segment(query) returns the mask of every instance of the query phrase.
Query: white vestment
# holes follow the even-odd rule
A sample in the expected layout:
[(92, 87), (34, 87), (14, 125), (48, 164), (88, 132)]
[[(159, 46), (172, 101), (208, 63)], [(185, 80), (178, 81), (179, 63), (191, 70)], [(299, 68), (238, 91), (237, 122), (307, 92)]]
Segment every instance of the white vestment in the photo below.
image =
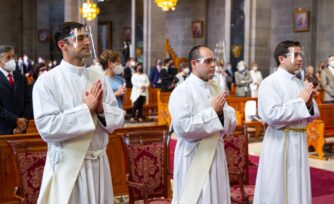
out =
[(306, 139), (306, 132), (299, 132), (290, 130), (285, 133), (284, 129), (290, 128), (305, 129), (308, 123), (319, 116), (319, 111), (316, 103), (313, 100), (313, 105), (314, 115), (310, 114), (305, 103), (298, 95), (304, 89), (304, 83), (293, 75), (281, 68), (279, 68), (262, 82), (259, 89), (258, 104), (259, 115), (268, 125), (263, 141), (256, 183), (254, 204), (282, 204), (286, 203), (293, 204), (310, 204), (312, 201), (310, 185), (310, 173), (308, 159), (308, 148)]
[[(57, 177), (57, 173), (62, 166), (62, 162), (66, 159), (66, 148), (71, 140), (72, 144), (81, 137), (91, 133), (92, 137), (89, 147), (75, 181), (73, 188), (70, 188), (70, 197), (66, 198), (67, 203), (79, 204), (113, 204), (113, 194), (109, 162), (106, 153), (106, 147), (108, 143), (108, 134), (115, 129), (123, 126), (124, 120), (124, 111), (118, 108), (117, 101), (107, 81), (101, 81), (104, 87), (103, 94), (103, 106), (104, 112), (95, 126), (92, 115), (89, 110), (87, 105), (83, 103), (83, 96), (88, 87), (88, 72), (96, 72), (83, 67), (77, 67), (68, 63), (63, 60), (60, 65), (45, 74), (41, 75), (35, 83), (33, 91), (33, 97), (34, 115), (37, 128), (41, 136), (48, 144), (48, 154), (39, 197), (39, 203), (44, 204), (46, 199), (48, 203), (66, 203), (61, 197), (64, 193), (64, 188), (69, 183), (62, 183)], [(105, 127), (101, 121), (104, 116)]]
[(230, 187), (226, 160), (225, 156), (223, 136), (233, 131), (235, 127), (236, 121), (235, 110), (226, 104), (224, 108), (224, 126), (222, 125), (216, 112), (210, 105), (212, 97), (210, 91), (210, 84), (200, 79), (192, 73), (184, 82), (175, 88), (170, 97), (169, 104), (169, 108), (175, 133), (177, 137), (177, 142), (174, 159), (173, 204), (178, 201), (183, 184), (184, 184), (186, 175), (201, 139), (206, 138), (220, 132), (220, 136), (209, 174), (206, 180), (200, 197), (198, 203), (203, 204), (230, 204)]

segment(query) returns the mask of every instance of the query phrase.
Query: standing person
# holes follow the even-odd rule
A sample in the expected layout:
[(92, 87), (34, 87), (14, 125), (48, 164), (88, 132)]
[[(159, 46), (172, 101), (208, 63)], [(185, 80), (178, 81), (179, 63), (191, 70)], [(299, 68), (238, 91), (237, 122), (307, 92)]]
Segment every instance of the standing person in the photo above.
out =
[(160, 72), (162, 67), (162, 63), (161, 59), (157, 59), (156, 62), (155, 66), (151, 67), (150, 72), (149, 78), (151, 86), (154, 88), (159, 88), (161, 87), (161, 83)]
[(54, 31), (54, 41), (62, 53), (63, 59), (60, 64), (45, 74), (41, 75), (34, 85), (33, 95), (34, 115), (37, 128), (41, 136), (48, 144), (48, 150), (39, 197), (38, 204), (79, 204), (113, 204), (113, 197), (111, 175), (106, 151), (109, 135), (114, 129), (122, 127), (124, 120), (124, 111), (119, 108), (114, 95), (103, 75), (100, 71), (85, 67), (84, 59), (90, 56), (90, 48), (91, 43), (90, 34), (85, 31), (83, 24), (72, 22), (66, 22), (57, 26)]
[(126, 92), (125, 81), (122, 77), (118, 76), (122, 73), (123, 69), (123, 68), (121, 64), (121, 57), (120, 53), (110, 50), (104, 50), (100, 56), (100, 62), (102, 66), (105, 71), (106, 76), (114, 94), (117, 100), (118, 104), (119, 107), (122, 108), (122, 104), (123, 98)]
[(190, 70), (189, 69), (188, 64), (186, 62), (182, 62), (179, 66), (179, 71), (176, 75), (177, 81), (176, 87), (177, 86), (184, 82), (189, 75)]
[(259, 86), (263, 79), (262, 77), (262, 73), (258, 70), (258, 65), (255, 63), (253, 63), (251, 67), (250, 74), (252, 78), (253, 81), (252, 82), (250, 85), (251, 95), (251, 97), (257, 97), (258, 95), (258, 90)]
[[(133, 106), (132, 111), (132, 116), (130, 120), (133, 123), (136, 117), (139, 122), (143, 122), (143, 118), (142, 111), (145, 100), (148, 104), (148, 99), (149, 95), (148, 94), (149, 80), (147, 76), (143, 71), (143, 67), (141, 63), (138, 63), (136, 67), (136, 73), (133, 74), (132, 77), (131, 81), (133, 85), (130, 98), (132, 102)], [(137, 114), (138, 111), (138, 116)]]
[[(192, 72), (185, 82), (184, 82), (173, 91), (170, 97), (169, 106), (173, 128), (178, 138), (175, 151), (174, 170), (173, 203), (188, 204), (186, 203), (211, 204), (228, 204), (231, 202), (230, 197), (230, 186), (225, 155), (223, 136), (230, 133), (234, 130), (236, 122), (235, 110), (226, 104), (226, 93), (220, 90), (219, 86), (212, 79), (215, 73), (216, 60), (212, 50), (205, 46), (200, 45), (191, 49), (189, 56), (190, 68)], [(199, 159), (204, 156), (204, 160)]]
[(126, 82), (126, 88), (132, 88), (133, 84), (132, 86), (131, 79), (134, 72), (135, 74), (135, 70), (136, 62), (135, 58), (130, 58), (126, 65), (126, 67), (124, 69), (123, 76)]
[(301, 66), (303, 62), (302, 58), (303, 54), (300, 43), (295, 41), (283, 41), (277, 45), (274, 54), (278, 69), (261, 83), (259, 90), (258, 103), (259, 116), (268, 124), (263, 141), (256, 183), (254, 204), (310, 204), (312, 200), (310, 184), (310, 171), (308, 161), (308, 148), (306, 140), (306, 127), (308, 123), (319, 116), (319, 111), (317, 105), (313, 99), (314, 90), (312, 84), (307, 82), (304, 87), (304, 82), (297, 78), (295, 74)]
[(238, 97), (250, 97), (250, 85), (253, 81), (253, 80), (248, 70), (244, 61), (240, 61), (237, 66), (238, 71), (236, 72), (235, 73), (235, 77), (236, 91), (235, 95)]
[(334, 103), (334, 55), (330, 55), (328, 58), (328, 67), (321, 71), (321, 86), (323, 87), (324, 91), (324, 99), (323, 97), (324, 103)]
[(0, 134), (12, 134), (21, 133), (25, 131), (27, 126), (27, 121), (32, 118), (32, 110), (31, 95), (29, 95), (29, 88), (27, 84), (26, 78), (17, 71), (15, 71), (16, 67), (16, 64), (14, 59), (15, 55), (14, 48), (8, 45), (0, 45), (0, 91), (1, 95), (0, 100)]

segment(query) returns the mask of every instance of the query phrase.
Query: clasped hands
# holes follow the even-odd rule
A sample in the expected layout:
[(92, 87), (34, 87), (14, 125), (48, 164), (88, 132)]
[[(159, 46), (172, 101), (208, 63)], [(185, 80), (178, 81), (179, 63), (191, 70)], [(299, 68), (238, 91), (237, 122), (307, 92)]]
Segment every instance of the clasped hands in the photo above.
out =
[(20, 134), (22, 133), (26, 130), (28, 121), (26, 118), (17, 118), (16, 123), (16, 127), (13, 131), (13, 134)]
[(102, 85), (100, 80), (99, 80), (95, 82), (94, 83), (90, 89), (84, 93), (83, 100), (84, 102), (88, 107), (91, 113), (95, 112), (99, 114), (103, 113), (103, 106), (102, 102), (103, 96), (103, 92)]
[(226, 102), (226, 99), (227, 95), (225, 91), (222, 91), (218, 96), (214, 97), (213, 98), (211, 102), (211, 106), (216, 112), (219, 116), (223, 115), (223, 109)]
[(312, 105), (312, 101), (314, 93), (315, 95), (315, 90), (312, 83), (306, 82), (305, 87), (299, 94), (298, 97), (302, 99), (305, 103), (308, 108), (310, 108)]

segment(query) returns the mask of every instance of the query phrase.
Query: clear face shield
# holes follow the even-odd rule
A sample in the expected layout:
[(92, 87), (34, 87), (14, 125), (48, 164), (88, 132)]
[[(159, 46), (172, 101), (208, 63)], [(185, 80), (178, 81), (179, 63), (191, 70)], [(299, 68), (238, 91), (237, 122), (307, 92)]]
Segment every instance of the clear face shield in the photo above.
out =
[(91, 56), (94, 61), (96, 58), (96, 54), (93, 36), (91, 26), (85, 26), (81, 28), (76, 28), (72, 30), (70, 34), (65, 38), (63, 39), (65, 40), (74, 47), (76, 52), (83, 58), (87, 58)]
[[(291, 64), (296, 68), (296, 72), (297, 76), (299, 75), (305, 74), (307, 63), (303, 49), (304, 48), (298, 47), (293, 47), (289, 49), (290, 51), (287, 55), (290, 59), (291, 60)], [(304, 77), (302, 76), (301, 76), (302, 78)], [(302, 80), (304, 80), (303, 78)]]

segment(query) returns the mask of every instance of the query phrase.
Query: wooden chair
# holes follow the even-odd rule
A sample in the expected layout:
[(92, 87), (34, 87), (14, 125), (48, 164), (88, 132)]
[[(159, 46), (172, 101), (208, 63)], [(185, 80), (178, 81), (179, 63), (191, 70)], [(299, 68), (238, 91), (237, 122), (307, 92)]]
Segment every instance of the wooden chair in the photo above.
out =
[(44, 168), (46, 159), (47, 144), (43, 140), (39, 139), (27, 139), (25, 140), (8, 140), (8, 144), (10, 145), (12, 152), (15, 157), (14, 163), (15, 171), (19, 178), (18, 185), (14, 190), (14, 197), (20, 200), (22, 204), (36, 204), (38, 197), (40, 189), (42, 178)]
[(248, 169), (249, 165), (248, 158), (248, 145), (247, 126), (237, 126), (234, 132), (230, 135), (224, 137), (224, 144), (226, 155), (228, 169), (230, 182), (231, 186), (230, 185), (231, 191), (231, 197), (232, 203), (252, 203), (255, 187), (254, 185), (248, 185)]
[(168, 198), (168, 176), (169, 172), (168, 167), (168, 146), (167, 148), (169, 138), (167, 132), (168, 131), (141, 131), (139, 132), (133, 132), (122, 135), (124, 153), (128, 161), (128, 166), (129, 174), (127, 174), (126, 179), (129, 190), (129, 203), (131, 204), (139, 200), (145, 204), (152, 203), (168, 203), (172, 202)]

